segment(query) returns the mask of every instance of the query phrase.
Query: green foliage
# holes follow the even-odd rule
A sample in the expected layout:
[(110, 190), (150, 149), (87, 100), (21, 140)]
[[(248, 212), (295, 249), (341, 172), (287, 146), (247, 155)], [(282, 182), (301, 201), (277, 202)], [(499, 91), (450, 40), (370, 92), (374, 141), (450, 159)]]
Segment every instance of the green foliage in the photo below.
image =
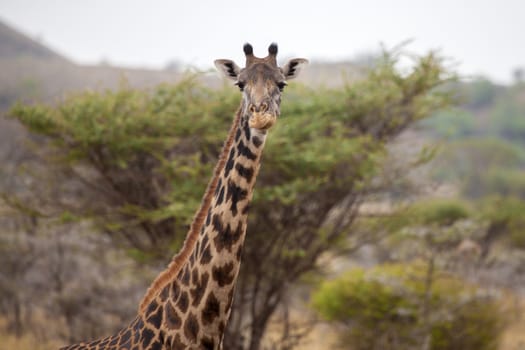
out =
[(516, 197), (510, 196), (508, 197), (493, 197), (489, 198), (484, 201), (480, 215), (482, 219), (488, 221), (490, 226), (489, 231), (496, 235), (505, 235), (509, 237), (511, 246), (522, 248), (525, 248), (525, 201)]
[(438, 137), (445, 139), (452, 139), (452, 140), (466, 137), (472, 135), (477, 131), (476, 129), (475, 116), (471, 112), (460, 109), (451, 109), (438, 112), (430, 118), (426, 119), (421, 123), (422, 127), (428, 130)]
[(504, 327), (507, 321), (498, 304), (488, 299), (480, 298), (476, 298), (460, 304), (451, 320), (437, 324), (432, 329), (432, 339), (431, 350), (466, 350), (470, 349), (491, 350), (496, 350), (500, 348), (498, 344), (501, 338)]
[(480, 181), (487, 194), (494, 194), (502, 196), (525, 198), (525, 170), (510, 168), (491, 168)]
[(490, 139), (466, 139), (451, 143), (444, 152), (443, 159), (444, 165), (449, 166), (460, 177), (465, 177), (471, 175), (475, 172), (483, 172), (479, 170), (486, 170), (494, 167), (507, 168), (525, 161), (525, 154), (519, 147), (504, 140), (492, 138)]
[(430, 319), (431, 349), (457, 349), (467, 350), (496, 349), (501, 333), (504, 319), (495, 300), (482, 296), (476, 288), (467, 285), (462, 281), (439, 270), (428, 292), (426, 282), (427, 266), (421, 262), (408, 265), (395, 264), (379, 266), (369, 270), (355, 268), (335, 280), (324, 282), (312, 296), (312, 306), (327, 320), (344, 324), (347, 328), (342, 337), (343, 342), (351, 349), (406, 349), (419, 348), (424, 335), (425, 319), (422, 311), (424, 301), (428, 300)]
[[(150, 241), (166, 250), (178, 247), (195, 211), (212, 169), (212, 161), (217, 155), (233, 111), (240, 100), (232, 92), (211, 90), (198, 83), (194, 77), (189, 77), (176, 85), (161, 85), (150, 91), (135, 90), (123, 85), (118, 91), (88, 92), (66, 98), (58, 107), (43, 105), (28, 106), (19, 104), (10, 110), (10, 115), (17, 118), (33, 133), (47, 137), (55, 151), (49, 161), (67, 177), (81, 181), (74, 186), (81, 188), (87, 183), (93, 198), (76, 198), (87, 202), (82, 205), (58, 210), (67, 214), (58, 221), (82, 218), (92, 218), (102, 230), (110, 232), (128, 231), (126, 235), (138, 235), (135, 245), (137, 249), (148, 249), (137, 230), (146, 231)], [(76, 170), (79, 165), (90, 167), (97, 171), (97, 176), (86, 179), (85, 174)], [(60, 186), (60, 182), (51, 185)]]
[(471, 210), (468, 203), (458, 198), (435, 198), (431, 199), (423, 200), (401, 207), (391, 215), (375, 219), (373, 224), (386, 230), (391, 233), (395, 233), (407, 228), (427, 227), (436, 228), (451, 226), (458, 221), (466, 219), (472, 216)]
[(456, 86), (465, 103), (461, 109), (439, 112), (421, 125), (433, 134), (441, 138), (457, 138), (475, 136), (481, 138), (503, 138), (522, 145), (525, 132), (525, 85), (517, 84), (511, 87), (498, 86), (485, 79), (481, 79), (468, 83), (464, 83)]
[(61, 103), (58, 108), (44, 105), (26, 106), (18, 104), (9, 112), (22, 122), (33, 132), (51, 137), (56, 146), (64, 149), (65, 153), (64, 157), (73, 160), (84, 160), (93, 157), (93, 151), (102, 148), (106, 155), (104, 160), (125, 167), (127, 162), (135, 158), (137, 152), (153, 153), (171, 149), (179, 142), (178, 138), (189, 134), (198, 135), (203, 128), (220, 126), (226, 122), (221, 110), (232, 103), (232, 98), (221, 101), (210, 101), (216, 93), (201, 86), (191, 77), (174, 86), (162, 85), (150, 93), (132, 89), (124, 85), (118, 91), (94, 92), (86, 92), (79, 95), (71, 96)]
[(435, 178), (444, 181), (453, 181), (458, 182), (467, 197), (476, 198), (492, 194), (496, 194), (508, 187), (519, 186), (519, 182), (505, 184), (501, 182), (507, 180), (512, 181), (516, 179), (509, 177), (502, 177), (498, 174), (505, 172), (516, 172), (525, 162), (525, 153), (522, 148), (517, 145), (501, 139), (489, 138), (469, 138), (449, 143), (436, 160), (435, 170), (434, 174)]
[(478, 198), (489, 195), (515, 195), (525, 198), (523, 191), (524, 186), (523, 173), (525, 166), (524, 138), (525, 134), (525, 85), (519, 84), (510, 87), (498, 86), (484, 79), (457, 85), (465, 99), (465, 104), (459, 109), (442, 111), (420, 124), (424, 129), (437, 138), (448, 141), (443, 152), (437, 159), (434, 175), (438, 180), (459, 183), (464, 195), (471, 198)]
[(487, 107), (491, 105), (494, 101), (498, 95), (499, 90), (498, 87), (488, 80), (486, 79), (478, 79), (465, 86), (466, 90), (466, 97), (467, 103), (469, 107), (477, 109)]
[(413, 217), (412, 222), (422, 225), (427, 225), (446, 226), (454, 224), (457, 221), (465, 219), (470, 216), (470, 211), (467, 203), (457, 198), (448, 198), (444, 199), (432, 199), (418, 202), (409, 206), (405, 211), (406, 215)]
[(525, 103), (523, 97), (525, 94), (525, 88), (521, 88), (517, 87), (515, 90), (511, 91), (508, 95), (501, 98), (496, 102), (491, 112), (490, 118), (492, 122), (494, 131), (502, 137), (523, 143), (523, 139), (525, 138)]

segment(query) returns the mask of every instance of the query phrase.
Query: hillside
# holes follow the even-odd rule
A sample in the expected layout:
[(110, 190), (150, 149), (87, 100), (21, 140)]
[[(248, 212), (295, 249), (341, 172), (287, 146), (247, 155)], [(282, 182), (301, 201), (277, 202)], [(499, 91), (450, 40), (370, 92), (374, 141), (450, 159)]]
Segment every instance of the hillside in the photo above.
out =
[[(49, 101), (61, 96), (66, 92), (79, 91), (87, 89), (97, 89), (116, 88), (124, 77), (129, 85), (136, 87), (150, 87), (165, 82), (176, 82), (184, 73), (170, 69), (159, 70), (136, 68), (124, 68), (104, 64), (87, 66), (77, 64), (50, 49), (41, 43), (8, 26), (0, 21), (0, 111), (4, 111), (14, 102), (19, 99), (26, 101), (37, 100)], [(332, 86), (342, 84), (344, 80), (354, 79), (359, 72), (354, 65), (348, 62), (338, 63), (312, 63), (299, 80), (308, 84)], [(202, 77), (206, 84), (217, 87), (221, 82), (217, 74), (209, 74)], [(178, 53), (174, 52), (175, 58)]]
[(39, 42), (10, 27), (4, 23), (0, 22), (0, 70), (2, 76), (0, 84), (0, 111), (5, 110), (14, 102), (20, 98), (26, 101), (37, 100), (52, 100), (67, 92), (89, 89), (95, 89), (116, 88), (124, 77), (133, 86), (149, 86), (164, 82), (175, 81), (180, 77), (180, 73), (172, 71), (160, 71), (145, 69), (136, 69), (113, 67), (108, 65), (88, 66), (79, 65), (62, 56)]
[(66, 61), (66, 59), (37, 41), (30, 38), (8, 26), (4, 23), (0, 22), (0, 58), (3, 59), (11, 58), (30, 57), (42, 60), (57, 60)]

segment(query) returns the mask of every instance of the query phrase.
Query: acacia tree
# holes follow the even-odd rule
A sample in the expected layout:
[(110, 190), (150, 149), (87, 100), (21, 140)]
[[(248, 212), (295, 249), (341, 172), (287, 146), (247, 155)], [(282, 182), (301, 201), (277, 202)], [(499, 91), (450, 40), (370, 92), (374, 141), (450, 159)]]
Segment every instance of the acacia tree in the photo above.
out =
[(141, 91), (123, 85), (119, 91), (89, 92), (69, 97), (57, 107), (42, 105), (31, 106), (17, 105), (9, 112), (37, 136), (33, 160), (25, 165), (25, 176), (34, 179), (33, 186), (15, 186), (17, 196), (9, 196), (9, 187), (4, 193), (5, 201), (31, 215), (63, 221), (74, 221), (88, 219), (100, 230), (111, 236), (125, 240), (135, 254), (149, 258), (165, 258), (182, 240), (220, 149), (221, 137), (219, 130), (229, 122), (229, 112), (237, 101), (233, 95), (224, 91), (213, 92), (197, 83), (195, 77), (190, 77), (174, 86), (162, 85), (151, 91)]
[[(412, 124), (450, 103), (452, 94), (438, 87), (452, 77), (433, 53), (417, 59), (411, 72), (404, 74), (395, 68), (398, 55), (385, 54), (361, 81), (336, 89), (314, 89), (298, 86), (288, 88), (282, 108), (282, 117), (268, 142), (253, 204), (241, 271), (231, 318), (225, 339), (225, 348), (257, 349), (261, 346), (267, 326), (281, 305), (286, 315), (287, 306), (283, 303), (291, 285), (315, 268), (318, 257), (329, 250), (342, 248), (344, 239), (349, 235), (359, 204), (367, 192), (369, 182), (377, 173), (388, 142)], [(231, 89), (209, 90), (190, 78), (174, 86), (160, 86), (149, 92), (138, 91), (124, 87), (118, 92), (86, 93), (66, 100), (57, 106), (17, 106), (10, 112), (39, 138), (46, 161), (35, 162), (40, 177), (36, 187), (29, 190), (24, 186), (15, 193), (4, 191), (4, 200), (31, 215), (69, 222), (88, 218), (94, 229), (109, 235), (141, 261), (156, 265), (159, 260), (166, 261), (180, 245), (209, 176), (239, 97)], [(293, 327), (285, 318), (282, 336), (276, 347), (289, 348), (293, 346)], [(42, 182), (47, 180), (49, 190), (42, 190)]]

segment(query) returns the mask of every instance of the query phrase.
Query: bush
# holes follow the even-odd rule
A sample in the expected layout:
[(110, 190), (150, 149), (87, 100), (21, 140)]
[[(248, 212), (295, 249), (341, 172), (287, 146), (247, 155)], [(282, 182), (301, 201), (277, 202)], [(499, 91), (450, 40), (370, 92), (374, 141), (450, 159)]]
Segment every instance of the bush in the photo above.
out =
[[(346, 348), (357, 350), (366, 349), (420, 349), (426, 337), (430, 336), (430, 349), (467, 350), (489, 350), (496, 349), (505, 323), (497, 301), (459, 279), (440, 271), (435, 271), (432, 283), (428, 289), (427, 279), (428, 267), (421, 262), (408, 265), (395, 264), (379, 266), (369, 270), (355, 268), (336, 280), (324, 282), (312, 296), (312, 306), (326, 320), (339, 323), (345, 326), (341, 339)], [(424, 310), (429, 310), (427, 319)]]
[(485, 176), (482, 180), (482, 185), (488, 194), (513, 197), (517, 197), (525, 199), (525, 170), (518, 169), (498, 168), (494, 168), (486, 172)]
[(468, 204), (458, 199), (430, 199), (432, 200), (421, 201), (411, 205), (405, 210), (407, 214), (412, 216), (414, 223), (425, 225), (448, 226), (453, 224), (457, 221), (466, 219), (471, 215)]
[(525, 248), (525, 201), (515, 197), (492, 197), (485, 200), (481, 213), (481, 218), (489, 222), (488, 235), (495, 237), (504, 236), (508, 237), (510, 245), (514, 247)]
[(402, 207), (393, 213), (393, 215), (373, 219), (373, 224), (377, 225), (391, 233), (395, 233), (409, 227), (416, 228), (429, 226), (430, 228), (451, 226), (458, 221), (466, 219), (472, 216), (471, 210), (469, 204), (460, 199), (448, 198), (433, 198), (435, 199), (422, 200)]

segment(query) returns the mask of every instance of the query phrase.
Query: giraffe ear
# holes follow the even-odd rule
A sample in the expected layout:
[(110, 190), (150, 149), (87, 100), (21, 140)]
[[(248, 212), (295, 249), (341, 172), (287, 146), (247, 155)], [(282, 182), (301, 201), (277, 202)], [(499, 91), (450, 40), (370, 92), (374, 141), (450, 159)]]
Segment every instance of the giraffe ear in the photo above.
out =
[(288, 80), (296, 78), (303, 67), (307, 64), (308, 64), (308, 60), (303, 58), (296, 58), (289, 60), (282, 68), (282, 70), (286, 80)]
[(226, 77), (232, 80), (237, 81), (240, 70), (240, 68), (234, 61), (226, 59), (218, 59), (214, 61), (214, 63), (217, 69)]

